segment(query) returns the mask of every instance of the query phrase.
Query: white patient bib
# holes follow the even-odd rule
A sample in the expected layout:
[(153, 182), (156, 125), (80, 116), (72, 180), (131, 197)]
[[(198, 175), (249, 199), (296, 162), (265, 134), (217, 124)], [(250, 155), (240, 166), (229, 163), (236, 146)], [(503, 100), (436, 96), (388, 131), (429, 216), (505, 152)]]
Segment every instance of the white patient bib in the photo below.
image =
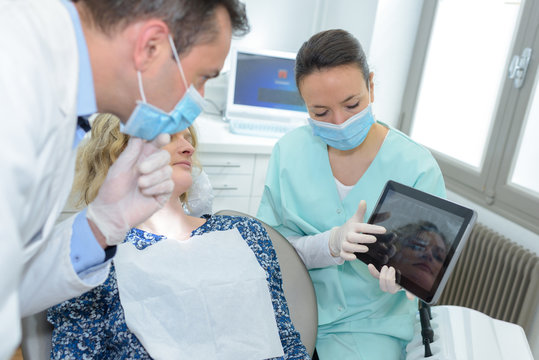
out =
[(260, 266), (254, 254), (236, 229), (217, 231), (193, 237), (185, 241), (164, 239), (140, 251), (129, 242), (118, 246), (114, 261), (120, 298), (128, 328), (134, 333), (151, 356), (156, 359), (231, 359), (265, 359), (284, 355), (278, 331), (265, 272)]

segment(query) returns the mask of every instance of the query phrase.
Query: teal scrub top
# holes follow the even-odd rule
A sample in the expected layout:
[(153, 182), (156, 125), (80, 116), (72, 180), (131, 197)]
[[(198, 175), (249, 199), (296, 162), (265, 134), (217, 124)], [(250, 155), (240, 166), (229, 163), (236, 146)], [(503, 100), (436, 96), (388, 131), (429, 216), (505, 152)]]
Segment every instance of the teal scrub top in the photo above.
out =
[[(287, 237), (319, 234), (344, 223), (354, 215), (361, 199), (367, 201), (367, 209), (364, 220), (367, 221), (387, 181), (393, 180), (441, 197), (446, 197), (444, 180), (438, 165), (428, 150), (397, 130), (390, 128), (380, 150), (367, 170), (341, 202), (329, 162), (327, 146), (319, 137), (313, 135), (310, 126), (304, 126), (285, 135), (275, 145), (270, 161), (263, 195), (257, 216)], [(321, 359), (399, 359), (404, 347), (412, 339), (417, 302), (408, 300), (402, 291), (394, 295), (380, 291), (378, 280), (370, 275), (367, 266), (362, 262), (357, 260), (339, 265), (309, 270), (317, 295), (319, 327), (316, 348)]]

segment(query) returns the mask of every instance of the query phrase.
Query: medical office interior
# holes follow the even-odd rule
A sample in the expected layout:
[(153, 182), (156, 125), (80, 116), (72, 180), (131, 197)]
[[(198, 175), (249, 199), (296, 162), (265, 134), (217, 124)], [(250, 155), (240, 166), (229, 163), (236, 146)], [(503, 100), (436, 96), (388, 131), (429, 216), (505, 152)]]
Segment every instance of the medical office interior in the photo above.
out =
[[(307, 112), (292, 120), (286, 114), (268, 119), (249, 114), (243, 127), (235, 127), (230, 116), (234, 100), (230, 92), (235, 90), (237, 51), (290, 58), (310, 36), (322, 30), (340, 28), (348, 31), (360, 41), (366, 53), (370, 69), (374, 74), (374, 97), (373, 110), (375, 119), (400, 130), (431, 151), (442, 169), (449, 199), (478, 212), (477, 225), (469, 241), (475, 244), (464, 249), (459, 263), (438, 304), (456, 305), (480, 311), (486, 315), (473, 322), (467, 314), (451, 325), (436, 324), (435, 338), (446, 343), (438, 346), (487, 347), (498, 357), (480, 357), (486, 359), (509, 359), (505, 355), (515, 352), (513, 345), (523, 343), (501, 325), (489, 325), (491, 320), (518, 324), (534, 358), (539, 359), (539, 172), (539, 68), (539, 0), (244, 0), (252, 30), (246, 37), (232, 40), (232, 48), (221, 74), (205, 84), (205, 97), (208, 101), (203, 112), (195, 122), (199, 143), (197, 156), (212, 185), (213, 211), (230, 210), (256, 216), (264, 188), (266, 172), (273, 146), (288, 129), (307, 124)], [(285, 73), (282, 80), (294, 82), (293, 74)], [(474, 349), (466, 349), (470, 360)]]
[[(499, 272), (503, 279), (505, 262), (518, 267), (522, 253), (504, 250), (489, 264), (488, 254), (499, 254), (488, 245), (503, 237), (527, 251), (536, 263), (539, 250), (539, 147), (534, 138), (539, 132), (539, 87), (538, 64), (539, 44), (539, 2), (528, 0), (441, 0), (437, 1), (403, 0), (276, 0), (270, 1), (246, 0), (247, 12), (252, 25), (251, 33), (239, 40), (233, 40), (232, 48), (263, 53), (270, 51), (295, 53), (306, 39), (320, 30), (342, 28), (352, 33), (362, 43), (374, 76), (374, 118), (407, 133), (416, 141), (428, 147), (435, 156), (443, 172), (449, 199), (477, 210), (479, 223), (487, 228), (485, 247), (470, 255), (468, 272)], [(196, 122), (200, 139), (199, 158), (212, 183), (214, 195), (213, 211), (228, 209), (255, 215), (262, 195), (266, 170), (273, 146), (280, 135), (264, 128), (255, 114), (250, 120), (252, 131), (249, 135), (236, 130), (227, 114), (227, 103), (231, 103), (230, 73), (235, 70), (229, 55), (221, 76), (206, 83), (205, 96), (211, 104)], [(498, 290), (478, 295), (472, 289), (471, 282), (458, 281), (463, 291), (482, 298), (473, 300), (441, 299), (450, 303), (475, 304), (465, 306), (483, 309), (485, 303), (496, 303), (496, 298), (508, 297), (510, 301), (501, 300), (497, 310), (490, 309), (494, 317), (507, 319), (508, 307), (527, 307), (525, 326), (527, 339), (534, 357), (539, 359), (538, 266), (533, 265), (522, 287), (529, 290), (526, 300), (519, 299), (523, 293), (509, 286), (514, 278), (501, 285)], [(283, 124), (275, 119), (276, 126)]]

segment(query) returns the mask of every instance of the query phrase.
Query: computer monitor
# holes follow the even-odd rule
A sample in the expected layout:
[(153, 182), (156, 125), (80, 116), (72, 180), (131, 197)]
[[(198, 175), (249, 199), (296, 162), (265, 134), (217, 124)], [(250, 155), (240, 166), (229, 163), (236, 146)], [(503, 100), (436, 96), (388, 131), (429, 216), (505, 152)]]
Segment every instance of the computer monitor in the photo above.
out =
[(229, 78), (226, 109), (226, 117), (231, 123), (231, 131), (240, 129), (237, 125), (241, 122), (244, 126), (246, 122), (255, 128), (272, 123), (283, 127), (283, 129), (296, 127), (305, 123), (308, 116), (305, 105), (299, 93), (295, 83), (295, 53), (267, 50), (257, 50), (231, 49)]

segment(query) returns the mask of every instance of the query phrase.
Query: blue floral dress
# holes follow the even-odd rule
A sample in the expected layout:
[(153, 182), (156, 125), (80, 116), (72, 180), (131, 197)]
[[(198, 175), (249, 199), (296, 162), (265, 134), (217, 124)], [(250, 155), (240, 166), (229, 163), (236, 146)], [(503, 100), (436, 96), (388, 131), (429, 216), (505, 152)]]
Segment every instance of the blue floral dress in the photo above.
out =
[[(114, 267), (112, 265), (109, 276), (103, 284), (76, 298), (64, 302), (49, 309), (47, 319), (54, 327), (52, 341), (51, 359), (152, 359), (136, 337), (127, 327), (122, 306), (120, 302)], [(254, 219), (232, 216), (213, 216), (205, 215), (206, 223), (193, 231), (192, 236), (217, 231), (224, 231), (236, 228), (254, 253), (261, 267), (265, 270), (282, 346), (285, 356), (276, 359), (310, 359), (309, 355), (300, 340), (300, 335), (292, 324), (282, 288), (282, 277), (274, 248), (262, 224)], [(141, 250), (165, 238), (164, 236), (157, 235), (133, 228), (128, 234), (125, 240)]]

